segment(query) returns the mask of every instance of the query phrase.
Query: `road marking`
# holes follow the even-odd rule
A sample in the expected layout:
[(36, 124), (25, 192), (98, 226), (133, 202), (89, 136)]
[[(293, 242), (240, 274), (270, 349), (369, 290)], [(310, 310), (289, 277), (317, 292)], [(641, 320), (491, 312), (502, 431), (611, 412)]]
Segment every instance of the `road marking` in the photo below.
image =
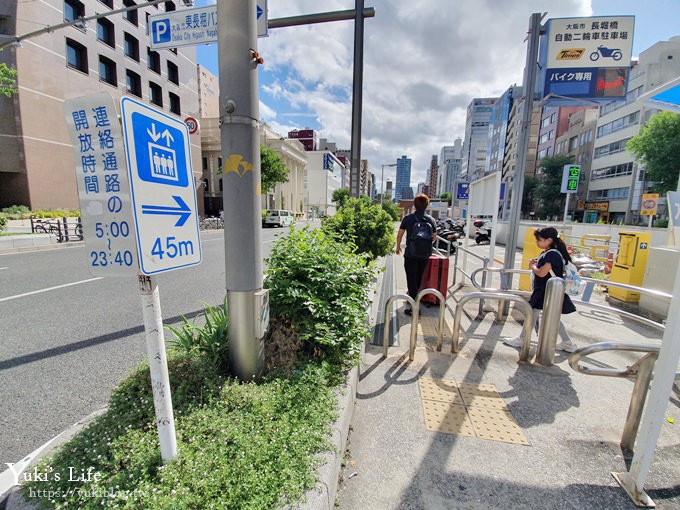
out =
[(8, 269), (8, 267), (0, 267), (0, 270)]
[(7, 297), (3, 298), (0, 298), (0, 302), (7, 301), (19, 298), (28, 296), (59, 289), (80, 284), (86, 283), (98, 280), (103, 279), (103, 277), (97, 277), (89, 279), (75, 282), (74, 282), (52, 287), (34, 291), (17, 295)]

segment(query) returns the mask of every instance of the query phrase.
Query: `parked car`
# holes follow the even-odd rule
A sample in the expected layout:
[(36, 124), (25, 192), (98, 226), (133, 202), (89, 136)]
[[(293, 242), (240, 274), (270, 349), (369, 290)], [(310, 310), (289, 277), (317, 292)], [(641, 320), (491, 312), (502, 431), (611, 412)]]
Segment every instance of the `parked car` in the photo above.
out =
[(288, 226), (295, 222), (294, 215), (291, 211), (285, 210), (267, 210), (263, 224), (264, 227), (274, 226), (281, 227)]

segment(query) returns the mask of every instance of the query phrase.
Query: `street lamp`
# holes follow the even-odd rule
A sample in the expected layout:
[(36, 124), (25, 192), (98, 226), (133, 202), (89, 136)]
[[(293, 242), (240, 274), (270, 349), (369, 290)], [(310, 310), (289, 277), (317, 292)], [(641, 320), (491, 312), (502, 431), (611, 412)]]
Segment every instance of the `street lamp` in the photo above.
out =
[(382, 207), (384, 196), (384, 168), (387, 167), (396, 167), (398, 163), (394, 163), (390, 164), (382, 164), (381, 167), (382, 167), (381, 174), (381, 205)]

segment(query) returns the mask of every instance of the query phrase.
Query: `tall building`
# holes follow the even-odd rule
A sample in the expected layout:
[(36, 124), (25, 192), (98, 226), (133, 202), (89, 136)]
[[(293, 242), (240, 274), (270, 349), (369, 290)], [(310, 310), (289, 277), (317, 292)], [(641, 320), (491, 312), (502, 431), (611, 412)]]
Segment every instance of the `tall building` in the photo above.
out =
[(455, 199), (455, 192), (456, 182), (460, 179), (462, 148), (462, 139), (459, 138), (454, 141), (454, 146), (444, 146), (441, 150), (439, 160), (439, 167), (436, 192), (438, 197), (445, 193), (450, 193)]
[(426, 173), (427, 176), (426, 183), (428, 187), (428, 197), (433, 198), (439, 196), (437, 192), (437, 185), (439, 168), (438, 159), (438, 155), (432, 155), (430, 165)]
[(569, 116), (585, 108), (580, 106), (572, 107), (555, 107), (547, 106), (542, 109), (539, 127), (536, 158), (536, 163), (540, 168), (540, 161), (547, 157), (552, 157), (555, 153), (555, 147), (557, 138), (561, 137), (569, 128)]
[(463, 178), (469, 181), (473, 181), (486, 175), (486, 168), (489, 124), (491, 117), (492, 108), (497, 98), (475, 98), (469, 103), (467, 111), (465, 135), (463, 147), (462, 168), (462, 174)]
[(198, 82), (199, 110), (199, 118), (219, 118), (219, 82), (218, 78), (202, 65), (197, 64)]
[(582, 109), (570, 115), (568, 130), (561, 136), (556, 139), (555, 155), (571, 155), (574, 159), (574, 163), (580, 165), (579, 185), (576, 193), (570, 197), (568, 208), (573, 219), (584, 222), (585, 199), (587, 195), (587, 188), (590, 176), (593, 152), (594, 138), (598, 115), (598, 108), (590, 108)]
[(637, 163), (632, 153), (626, 151), (626, 144), (629, 139), (639, 133), (640, 129), (657, 110), (647, 107), (638, 96), (680, 76), (680, 37), (676, 36), (667, 41), (658, 42), (639, 54), (639, 63), (631, 69), (626, 99), (622, 101), (615, 101), (601, 107), (595, 137), (592, 167), (585, 206), (584, 220), (588, 222), (604, 221), (618, 223), (634, 223), (645, 222), (640, 217), (641, 194), (645, 193), (650, 184), (645, 175), (645, 168)]
[(486, 165), (488, 175), (502, 170), (506, 154), (510, 148), (508, 144), (508, 138), (510, 119), (510, 113), (514, 104), (522, 94), (522, 88), (514, 85), (507, 89), (504, 93), (494, 104), (492, 108), (488, 133), (488, 156)]
[(403, 156), (397, 160), (395, 190), (395, 200), (397, 202), (409, 194), (406, 190), (410, 190), (412, 196), (411, 182), (411, 166), (412, 160), (405, 155), (401, 155)]
[[(147, 29), (147, 15), (176, 9), (176, 2), (169, 1), (149, 7), (140, 2), (140, 8), (99, 18), (89, 22), (88, 26), (74, 25), (26, 39), (20, 47), (6, 47), (0, 54), (0, 61), (18, 70), (18, 93), (10, 98), (0, 96), (0, 153), (0, 206), (25, 205), (31, 208), (79, 208), (76, 180), (76, 170), (71, 139), (66, 127), (63, 106), (65, 100), (107, 91), (117, 102), (122, 96), (133, 96), (179, 119), (199, 114), (195, 50), (193, 46), (157, 51), (150, 50)], [(53, 26), (134, 4), (129, 0), (43, 0), (40, 7), (33, 3), (2, 0), (0, 4), (0, 36), (21, 35), (35, 31), (37, 27)], [(200, 148), (199, 135), (191, 135), (195, 179), (200, 179)], [(199, 200), (199, 213), (202, 209), (202, 200)]]

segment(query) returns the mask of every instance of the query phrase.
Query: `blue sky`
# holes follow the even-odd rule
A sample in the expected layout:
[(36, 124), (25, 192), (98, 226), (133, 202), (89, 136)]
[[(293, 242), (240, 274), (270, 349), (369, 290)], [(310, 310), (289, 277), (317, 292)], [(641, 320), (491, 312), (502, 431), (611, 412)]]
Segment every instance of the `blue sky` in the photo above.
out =
[[(633, 55), (659, 41), (680, 34), (680, 0), (455, 0), (365, 0), (365, 7), (375, 7), (376, 16), (365, 20), (365, 49), (362, 138), (362, 158), (368, 159), (370, 169), (380, 178), (380, 164), (394, 163), (403, 153), (412, 159), (412, 186), (423, 180), (432, 155), (439, 155), (441, 147), (463, 137), (467, 105), (473, 97), (497, 97), (512, 84), (521, 84), (526, 48), (525, 38), (531, 12), (548, 12), (547, 18), (599, 15), (636, 15)], [(284, 136), (290, 129), (310, 127), (342, 148), (350, 148), (353, 39), (353, 23), (348, 21), (270, 30), (270, 37), (258, 39), (259, 49), (265, 60), (260, 72), (260, 118)], [(310, 13), (353, 9), (354, 0), (268, 0), (270, 19)], [(217, 48), (215, 44), (197, 47), (198, 61), (217, 76)], [(393, 169), (386, 169), (386, 179), (391, 179)], [(196, 1), (197, 6), (215, 2)]]

